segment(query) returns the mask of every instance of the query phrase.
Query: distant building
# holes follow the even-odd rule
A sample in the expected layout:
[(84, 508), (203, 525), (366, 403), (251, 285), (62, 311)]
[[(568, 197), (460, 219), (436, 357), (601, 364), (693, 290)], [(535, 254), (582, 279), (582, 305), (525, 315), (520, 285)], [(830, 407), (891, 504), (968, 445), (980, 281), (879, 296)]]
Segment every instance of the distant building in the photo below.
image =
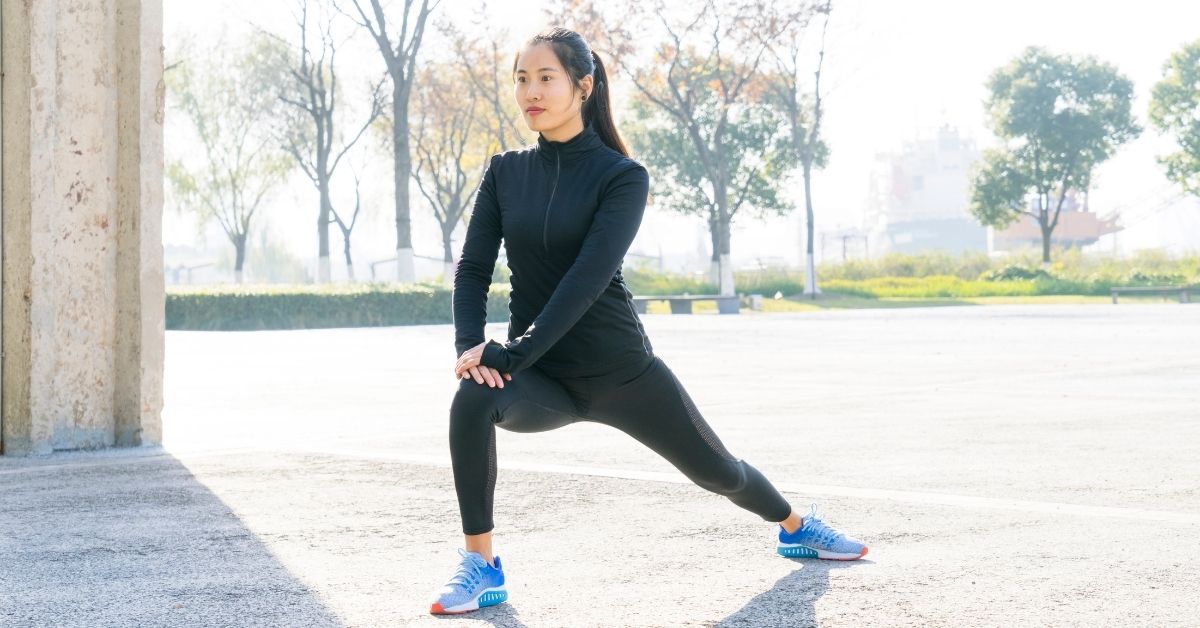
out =
[[(1117, 224), (1118, 218), (1115, 214), (1103, 219), (1088, 210), (1086, 193), (1080, 194), (1075, 190), (1067, 190), (1057, 224), (1051, 235), (1051, 245), (1080, 247), (1096, 243), (1101, 236), (1117, 232), (1122, 228)], [(1022, 216), (1020, 220), (1001, 230), (989, 228), (989, 252), (1001, 252), (1030, 247), (1038, 248), (1042, 247), (1042, 232), (1038, 221), (1030, 216)], [(1026, 209), (1037, 213), (1037, 199), (1033, 198)], [(1057, 192), (1051, 195), (1052, 203), (1057, 201)], [(1049, 219), (1053, 220), (1053, 206), (1049, 213)]]
[(900, 252), (909, 253), (926, 250), (963, 251), (986, 251), (988, 245), (987, 230), (969, 212), (970, 168), (980, 155), (973, 141), (960, 136), (956, 129), (942, 124), (934, 137), (907, 142), (897, 154), (879, 154), (875, 171), (871, 176), (865, 227), (869, 234), (869, 247), (872, 253)]

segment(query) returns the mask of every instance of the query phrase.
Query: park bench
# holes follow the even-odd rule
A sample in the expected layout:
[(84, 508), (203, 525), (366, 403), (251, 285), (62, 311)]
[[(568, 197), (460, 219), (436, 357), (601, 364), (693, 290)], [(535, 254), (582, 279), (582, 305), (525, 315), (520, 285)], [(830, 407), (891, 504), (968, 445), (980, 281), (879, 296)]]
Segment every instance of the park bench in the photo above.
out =
[(1179, 303), (1189, 303), (1191, 292), (1200, 292), (1200, 287), (1196, 286), (1137, 286), (1135, 287), (1112, 287), (1111, 292), (1112, 304), (1118, 304), (1118, 294), (1164, 295), (1163, 296), (1178, 294)]
[(692, 305), (694, 301), (716, 301), (719, 314), (739, 314), (740, 299), (738, 295), (723, 296), (719, 295), (662, 295), (658, 296), (634, 296), (633, 301), (638, 312), (644, 315), (647, 311), (647, 302), (652, 301), (669, 301), (672, 314), (693, 314)]

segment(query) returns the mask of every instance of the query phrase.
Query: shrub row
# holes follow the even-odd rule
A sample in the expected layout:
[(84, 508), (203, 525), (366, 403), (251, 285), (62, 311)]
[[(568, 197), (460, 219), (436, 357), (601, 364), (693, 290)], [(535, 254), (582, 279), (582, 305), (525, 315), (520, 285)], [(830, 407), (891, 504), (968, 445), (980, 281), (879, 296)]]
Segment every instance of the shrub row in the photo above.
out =
[[(402, 285), (362, 284), (352, 285), (334, 284), (324, 286), (302, 285), (268, 285), (169, 290), (166, 297), (166, 328), (173, 330), (229, 330), (302, 329), (452, 323), (451, 290), (442, 286), (427, 284)], [(493, 285), (487, 300), (488, 322), (508, 321), (507, 284)]]
[[(1200, 257), (1172, 258), (1153, 252), (1139, 254), (1132, 259), (1086, 258), (1067, 250), (1046, 270), (1034, 258), (1017, 255), (994, 261), (980, 254), (952, 255), (933, 253), (917, 255), (889, 255), (877, 260), (851, 261), (819, 268), (821, 291), (870, 298), (903, 297), (915, 298), (1062, 295), (1107, 295), (1112, 286), (1175, 284), (1200, 285)], [(273, 285), (222, 286), (199, 288), (172, 287), (166, 296), (166, 327), (175, 330), (238, 330), (291, 329), (451, 323), (452, 319), (451, 290), (438, 282), (407, 285), (383, 284)], [(715, 294), (718, 287), (704, 275), (665, 274), (631, 266), (622, 273), (634, 295)], [(804, 269), (770, 268), (735, 272), (735, 285), (740, 294), (795, 295), (804, 293)], [(507, 322), (508, 293), (507, 270), (498, 264), (487, 302), (488, 322)]]
[(872, 298), (895, 297), (921, 298), (1060, 295), (1104, 295), (1109, 293), (1112, 284), (1105, 282), (1083, 282), (1047, 277), (1001, 281), (967, 280), (951, 276), (874, 278), (857, 281), (830, 280), (821, 284), (822, 291)]
[[(1046, 269), (1040, 265), (1040, 252), (1025, 251), (992, 260), (983, 253), (952, 254), (936, 252), (909, 255), (895, 253), (868, 260), (853, 260), (818, 267), (819, 285), (822, 291), (870, 297), (902, 296), (906, 297), (1066, 295), (1106, 295), (1112, 286), (1175, 285), (1200, 285), (1200, 256), (1172, 257), (1160, 251), (1141, 251), (1128, 259), (1099, 256), (1086, 256), (1073, 249), (1058, 252), (1055, 261)], [(705, 276), (664, 274), (636, 268), (623, 272), (633, 294), (715, 293), (718, 287)], [(734, 272), (737, 292), (793, 295), (803, 293), (805, 285), (804, 269), (765, 268), (760, 270)]]

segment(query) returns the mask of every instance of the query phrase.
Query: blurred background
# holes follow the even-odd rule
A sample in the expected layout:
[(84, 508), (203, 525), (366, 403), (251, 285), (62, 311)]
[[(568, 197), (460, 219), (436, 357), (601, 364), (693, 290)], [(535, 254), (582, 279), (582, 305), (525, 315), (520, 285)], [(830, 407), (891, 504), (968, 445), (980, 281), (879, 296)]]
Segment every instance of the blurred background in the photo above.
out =
[[(221, 0), (207, 3), (166, 2), (164, 35), (167, 94), (164, 240), (168, 290), (236, 284), (450, 284), (477, 185), (489, 155), (535, 142), (512, 96), (513, 57), (531, 35), (556, 24), (580, 31), (609, 66), (617, 125), (634, 155), (652, 172), (652, 201), (624, 268), (634, 294), (763, 294), (811, 301), (854, 305), (854, 299), (1073, 296), (1102, 298), (1113, 285), (1185, 284), (1198, 281), (1200, 238), (1200, 5), (1162, 1), (1127, 4), (1081, 2), (822, 1), (812, 2), (426, 2), (414, 0)], [(506, 276), (502, 249), (496, 280)]]

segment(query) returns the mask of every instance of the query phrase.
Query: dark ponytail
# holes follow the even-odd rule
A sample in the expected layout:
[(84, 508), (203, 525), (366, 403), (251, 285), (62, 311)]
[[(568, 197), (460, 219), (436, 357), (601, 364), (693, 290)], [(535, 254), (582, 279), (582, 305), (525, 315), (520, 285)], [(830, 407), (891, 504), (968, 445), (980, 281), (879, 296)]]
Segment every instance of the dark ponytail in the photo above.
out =
[(593, 90), (582, 109), (585, 124), (592, 124), (599, 135), (607, 145), (626, 156), (630, 155), (615, 126), (611, 113), (609, 82), (604, 66), (596, 53), (592, 51), (591, 55), (594, 63)]
[[(548, 43), (560, 62), (567, 71), (574, 86), (582, 89), (581, 80), (590, 74), (593, 78), (593, 87), (582, 107), (583, 124), (592, 126), (605, 144), (625, 156), (630, 155), (613, 122), (607, 73), (599, 57), (588, 45), (579, 33), (562, 27), (553, 27), (532, 37), (526, 45)], [(517, 60), (514, 56), (513, 72), (515, 73)]]

